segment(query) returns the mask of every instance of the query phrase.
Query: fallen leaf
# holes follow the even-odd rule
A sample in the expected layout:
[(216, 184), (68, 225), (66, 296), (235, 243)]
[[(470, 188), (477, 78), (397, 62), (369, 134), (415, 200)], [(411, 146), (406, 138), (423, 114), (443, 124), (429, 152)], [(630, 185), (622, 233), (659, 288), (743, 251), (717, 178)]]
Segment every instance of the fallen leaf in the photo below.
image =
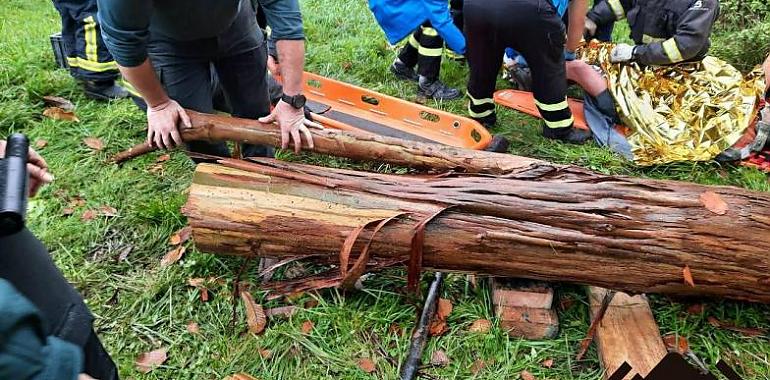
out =
[(158, 366), (162, 365), (167, 359), (167, 350), (164, 348), (153, 350), (154, 351), (147, 352), (140, 354), (135, 363), (138, 371), (145, 374), (151, 371)]
[(192, 229), (190, 226), (186, 226), (175, 233), (170, 237), (169, 242), (170, 245), (174, 246), (182, 244), (189, 240), (192, 233)]
[(46, 140), (39, 139), (35, 141), (35, 145), (34, 143), (36, 149), (41, 149), (45, 148), (48, 144), (48, 141)]
[(44, 116), (54, 120), (60, 120), (76, 122), (80, 121), (76, 115), (72, 111), (68, 111), (58, 107), (49, 107), (44, 110), (43, 115)]
[(194, 287), (203, 287), (204, 283), (206, 280), (203, 278), (189, 278), (187, 282), (188, 285)]
[(69, 216), (73, 214), (74, 214), (74, 209), (69, 207), (62, 209), (62, 215), (65, 216)]
[(256, 303), (252, 296), (249, 292), (241, 292), (240, 296), (244, 304), (247, 318), (248, 331), (253, 334), (259, 334), (263, 332), (267, 324), (267, 320), (262, 306)]
[(471, 324), (468, 330), (469, 332), (480, 333), (485, 333), (489, 332), (492, 326), (491, 322), (489, 320), (483, 319), (478, 319)]
[(57, 107), (63, 110), (67, 111), (71, 111), (75, 108), (74, 104), (70, 101), (62, 97), (56, 96), (44, 96), (43, 99), (45, 105), (49, 107)]
[(481, 359), (476, 359), (473, 363), (470, 369), (470, 371), (473, 375), (477, 374), (487, 366), (485, 365), (487, 365), (485, 361)]
[(269, 318), (284, 317), (288, 317), (294, 314), (298, 309), (296, 306), (285, 306), (283, 307), (278, 307), (269, 309), (265, 311), (265, 316)]
[(693, 304), (688, 307), (687, 307), (686, 311), (688, 314), (695, 315), (699, 315), (703, 313), (705, 309), (705, 308), (704, 304), (700, 303), (696, 304)]
[(118, 215), (118, 211), (114, 207), (106, 206), (107, 205), (99, 207), (99, 214), (100, 216), (109, 217), (114, 217)]
[(674, 334), (668, 334), (663, 337), (664, 346), (665, 345), (669, 352), (676, 352), (680, 354), (684, 354), (689, 351), (689, 345), (688, 341), (685, 337)]
[(238, 373), (225, 378), (225, 380), (258, 380), (258, 379), (250, 375), (243, 373)]
[(179, 246), (167, 252), (166, 254), (162, 259), (160, 263), (161, 267), (166, 267), (170, 265), (179, 261), (182, 257), (186, 250), (185, 246)]
[(78, 196), (77, 196), (69, 200), (69, 206), (73, 208), (81, 207), (85, 206), (86, 202), (84, 199)]
[(133, 249), (133, 246), (129, 245), (122, 248), (117, 256), (117, 261), (120, 262), (126, 261), (128, 256)]
[(722, 199), (720, 195), (712, 191), (706, 191), (700, 195), (700, 201), (707, 209), (715, 214), (720, 215), (725, 215), (729, 209), (727, 203)]
[(529, 372), (525, 370), (524, 370), (520, 372), (521, 379), (524, 380), (536, 380), (535, 376), (533, 375)]
[(437, 350), (432, 353), (430, 362), (432, 366), (442, 367), (446, 367), (450, 362), (450, 360), (445, 352), (441, 350)]
[(429, 335), (434, 337), (443, 335), (444, 334), (448, 331), (448, 327), (446, 321), (440, 320), (435, 320), (430, 324), (429, 329)]
[(156, 160), (157, 163), (159, 163), (167, 161), (170, 159), (170, 154), (162, 154), (164, 155), (160, 155)]
[(308, 334), (312, 331), (314, 327), (314, 323), (311, 321), (307, 320), (305, 321), (304, 321), (301, 327), (301, 331), (302, 333), (307, 335)]
[(318, 300), (314, 299), (309, 299), (311, 300), (307, 300), (304, 304), (304, 308), (309, 309), (317, 307), (319, 303)]
[(393, 335), (402, 336), (403, 336), (404, 332), (404, 328), (396, 323), (391, 323), (388, 329), (388, 332)]
[(451, 314), (453, 307), (450, 299), (439, 298), (438, 302), (436, 314), (436, 318), (439, 320), (445, 320)]
[(541, 365), (545, 368), (552, 368), (554, 363), (554, 359), (552, 358), (547, 358), (541, 362)]
[(358, 367), (363, 371), (368, 374), (372, 373), (376, 370), (376, 366), (374, 362), (370, 359), (366, 358), (360, 358), (357, 362)]
[(199, 324), (197, 322), (191, 321), (190, 321), (187, 326), (187, 331), (190, 333), (195, 334), (199, 334), (200, 330)]
[(691, 271), (688, 265), (684, 265), (686, 266), (683, 269), (683, 275), (685, 284), (686, 284), (692, 287), (695, 287), (695, 285)]
[(101, 151), (104, 147), (104, 142), (99, 138), (92, 137), (88, 137), (83, 140), (84, 144), (90, 148), (96, 151)]
[(96, 218), (96, 212), (93, 210), (85, 210), (81, 216), (81, 220), (86, 221), (90, 221)]
[(271, 350), (265, 349), (259, 349), (259, 353), (262, 358), (265, 359), (269, 359), (271, 358), (273, 354)]
[(759, 328), (740, 327), (730, 323), (723, 322), (712, 316), (708, 317), (708, 321), (712, 326), (739, 333), (745, 336), (750, 337), (759, 337), (767, 335), (767, 330)]
[(201, 288), (200, 289), (200, 297), (202, 302), (206, 302), (209, 300), (209, 296), (208, 289), (205, 287)]

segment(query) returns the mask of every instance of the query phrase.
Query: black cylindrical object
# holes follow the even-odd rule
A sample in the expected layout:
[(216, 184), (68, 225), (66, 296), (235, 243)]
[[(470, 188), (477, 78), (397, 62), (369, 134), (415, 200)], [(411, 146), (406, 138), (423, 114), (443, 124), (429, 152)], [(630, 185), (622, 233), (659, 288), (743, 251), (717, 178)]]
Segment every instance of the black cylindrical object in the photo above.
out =
[(0, 163), (0, 236), (10, 235), (20, 231), (24, 227), (28, 192), (28, 174), (27, 167), (29, 142), (24, 135), (16, 133), (8, 137), (4, 157)]
[(403, 365), (401, 375), (401, 380), (413, 380), (418, 375), (424, 348), (428, 339), (429, 331), (429, 326), (434, 315), (436, 313), (437, 303), (442, 287), (444, 274), (441, 272), (436, 272), (435, 277), (429, 288), (421, 314), (418, 323), (413, 332), (408, 355)]

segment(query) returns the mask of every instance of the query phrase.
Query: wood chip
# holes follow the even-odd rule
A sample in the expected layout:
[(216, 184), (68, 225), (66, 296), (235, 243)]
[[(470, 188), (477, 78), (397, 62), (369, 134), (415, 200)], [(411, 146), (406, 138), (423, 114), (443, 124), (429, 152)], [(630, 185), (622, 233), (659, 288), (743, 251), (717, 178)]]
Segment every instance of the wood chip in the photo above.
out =
[(685, 284), (686, 284), (692, 287), (695, 287), (695, 285), (691, 271), (688, 265), (685, 265), (685, 266), (682, 271)]
[(440, 350), (437, 350), (432, 353), (430, 363), (434, 366), (441, 367), (445, 367), (450, 364), (450, 360), (448, 356), (444, 351)]
[(312, 321), (308, 320), (305, 320), (301, 326), (301, 332), (306, 335), (311, 333), (314, 327), (314, 323)]
[(492, 326), (491, 322), (489, 320), (483, 319), (478, 319), (472, 323), (468, 329), (469, 332), (480, 333), (485, 333), (489, 332)]
[(244, 304), (247, 318), (248, 331), (253, 334), (260, 334), (264, 331), (267, 324), (267, 320), (263, 308), (260, 304), (257, 304), (249, 292), (242, 291), (244, 292), (240, 292), (240, 296)]
[(187, 226), (174, 233), (169, 239), (169, 244), (173, 246), (179, 245), (184, 243), (189, 240), (192, 233), (192, 227)]
[(167, 350), (164, 348), (154, 350), (152, 351), (143, 353), (138, 356), (135, 363), (138, 371), (145, 374), (151, 371), (157, 367), (163, 364), (167, 359)]
[(49, 107), (44, 110), (43, 115), (48, 118), (55, 120), (59, 120), (75, 122), (80, 122), (79, 118), (71, 111), (67, 111), (61, 108), (57, 107)]
[(186, 250), (185, 246), (179, 246), (167, 252), (165, 256), (162, 259), (160, 263), (161, 267), (166, 267), (179, 261), (182, 257)]
[(700, 202), (710, 211), (715, 214), (720, 215), (725, 215), (729, 209), (727, 203), (722, 199), (720, 195), (712, 191), (706, 191), (700, 195)]
[(368, 374), (375, 372), (376, 368), (375, 364), (371, 359), (367, 358), (360, 358), (357, 362), (357, 366), (363, 371)]
[(90, 148), (96, 151), (101, 151), (104, 147), (105, 145), (103, 141), (99, 138), (92, 137), (88, 137), (83, 140), (84, 144)]
[(533, 375), (529, 372), (525, 370), (524, 370), (520, 372), (521, 379), (524, 380), (536, 380), (535, 376)]

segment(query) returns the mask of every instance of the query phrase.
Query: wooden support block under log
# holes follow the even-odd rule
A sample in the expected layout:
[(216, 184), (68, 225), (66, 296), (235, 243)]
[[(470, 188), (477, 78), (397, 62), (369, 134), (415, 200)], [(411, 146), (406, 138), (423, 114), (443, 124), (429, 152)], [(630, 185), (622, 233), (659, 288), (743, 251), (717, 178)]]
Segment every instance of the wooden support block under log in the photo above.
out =
[[(712, 187), (680, 182), (607, 176), (576, 168), (539, 164), (501, 176), (457, 174), (401, 176), (333, 169), (269, 160), (254, 163), (221, 159), (221, 165), (203, 164), (198, 166), (184, 211), (190, 223), (198, 249), (211, 253), (282, 258), (313, 255), (318, 262), (339, 263), (340, 252), (346, 237), (363, 225), (403, 214), (383, 227), (374, 237), (370, 227), (362, 232), (351, 252), (356, 256), (371, 239), (369, 254), (373, 262), (407, 262), (411, 255), (416, 226), (433, 215), (438, 215), (425, 227), (422, 254), (423, 267), (439, 270), (587, 284), (629, 292), (720, 297), (770, 303), (770, 195), (732, 187)], [(712, 212), (700, 200), (707, 191), (722, 199), (728, 209), (723, 215)], [(686, 283), (682, 269), (688, 267), (696, 286)]]
[[(624, 363), (628, 363), (633, 370), (621, 379), (630, 380), (637, 374), (645, 378), (655, 366), (661, 362), (667, 351), (660, 335), (658, 327), (647, 300), (644, 295), (631, 296), (620, 292), (615, 295), (597, 329), (594, 340), (596, 344), (602, 366), (605, 371), (604, 379), (610, 378)], [(592, 318), (600, 307), (607, 290), (599, 287), (588, 287), (589, 298)]]
[(495, 314), (500, 320), (500, 326), (512, 336), (532, 340), (552, 339), (557, 335), (559, 328), (559, 322), (558, 317), (553, 307), (554, 292), (552, 287), (547, 283), (524, 280), (503, 278), (492, 278), (490, 282), (492, 294), (492, 298)]

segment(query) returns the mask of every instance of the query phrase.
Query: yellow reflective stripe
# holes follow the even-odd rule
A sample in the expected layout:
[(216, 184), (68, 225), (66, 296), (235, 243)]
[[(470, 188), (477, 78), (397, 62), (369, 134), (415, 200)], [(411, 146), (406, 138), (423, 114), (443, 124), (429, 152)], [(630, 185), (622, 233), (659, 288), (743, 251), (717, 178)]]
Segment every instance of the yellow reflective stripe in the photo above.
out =
[(621, 19), (625, 18), (625, 11), (620, 1), (621, 0), (608, 0), (608, 4), (614, 13), (615, 15), (617, 20), (621, 20)]
[(473, 105), (478, 106), (485, 104), (493, 104), (494, 102), (495, 101), (491, 98), (475, 99), (469, 92), (465, 92), (470, 99)]
[(419, 43), (414, 36), (415, 35), (410, 35), (409, 39), (408, 40), (409, 45), (410, 45), (416, 49), (420, 48)]
[(539, 109), (550, 112), (559, 111), (563, 110), (569, 107), (566, 98), (565, 99), (565, 100), (561, 102), (554, 104), (550, 104), (542, 103), (536, 100), (535, 99), (535, 103)]
[(470, 116), (474, 118), (481, 118), (489, 116), (493, 114), (494, 113), (494, 109), (492, 109), (478, 113), (469, 108), (468, 111)]
[(670, 38), (662, 43), (663, 48), (667, 56), (672, 63), (680, 62), (684, 60), (680, 51), (674, 38)]
[(574, 124), (574, 119), (575, 118), (571, 117), (568, 119), (552, 122), (544, 119), (545, 125), (549, 128), (562, 128), (569, 127)]
[(268, 26), (270, 25), (266, 26), (265, 30), (265, 34), (266, 34), (269, 39), (272, 33), (272, 30), (270, 26)]
[(101, 72), (113, 70), (117, 70), (117, 65), (115, 61), (103, 62), (94, 62), (78, 57), (67, 57), (67, 59), (69, 66), (81, 68), (89, 71), (96, 72)]
[(664, 38), (653, 37), (649, 35), (645, 34), (644, 33), (642, 42), (645, 44), (655, 43), (657, 42), (661, 42), (665, 40)]
[(438, 36), (438, 33), (436, 29), (429, 27), (421, 27), (422, 31), (423, 34), (427, 36)]
[(425, 56), (434, 57), (438, 57), (442, 56), (443, 52), (443, 47), (437, 48), (427, 48), (420, 46), (418, 49), (419, 54)]
[(96, 32), (96, 24), (92, 15), (84, 19), (85, 25), (84, 29), (85, 31), (85, 49), (86, 57), (89, 61), (98, 62)]
[(120, 82), (121, 87), (123, 87), (128, 92), (132, 95), (138, 97), (142, 97), (140, 93), (125, 79), (121, 79)]

